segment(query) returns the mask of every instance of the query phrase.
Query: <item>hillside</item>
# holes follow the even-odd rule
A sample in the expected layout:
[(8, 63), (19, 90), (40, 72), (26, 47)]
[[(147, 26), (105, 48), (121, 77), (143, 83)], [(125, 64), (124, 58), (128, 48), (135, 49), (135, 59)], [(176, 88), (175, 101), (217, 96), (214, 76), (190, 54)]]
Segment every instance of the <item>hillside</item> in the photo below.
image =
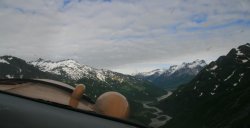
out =
[(56, 75), (41, 71), (35, 67), (31, 65), (30, 65), (25, 61), (19, 58), (11, 56), (0, 56), (0, 78), (20, 78), (38, 78), (49, 79), (47, 78), (58, 80), (62, 79), (62, 77), (57, 75)]
[(219, 57), (216, 61), (212, 62), (201, 71), (192, 81), (185, 85), (180, 86), (170, 97), (163, 101), (158, 104), (160, 108), (165, 110), (173, 119), (169, 121), (165, 127), (170, 128), (182, 128), (186, 127), (199, 128), (203, 127), (206, 128), (220, 128), (224, 127), (229, 128), (245, 128), (250, 127), (250, 85), (250, 45), (248, 42), (247, 44), (240, 46), (236, 49), (232, 49), (226, 56)]

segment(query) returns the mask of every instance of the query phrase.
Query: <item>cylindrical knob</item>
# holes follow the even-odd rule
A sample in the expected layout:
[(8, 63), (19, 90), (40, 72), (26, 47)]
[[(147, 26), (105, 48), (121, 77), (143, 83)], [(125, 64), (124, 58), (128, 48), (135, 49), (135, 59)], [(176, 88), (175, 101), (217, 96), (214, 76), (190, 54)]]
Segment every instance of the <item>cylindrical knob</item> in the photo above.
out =
[(129, 114), (129, 104), (126, 98), (121, 94), (117, 92), (107, 92), (98, 97), (98, 98), (94, 106), (94, 110), (98, 113), (114, 117), (119, 118), (127, 118)]
[(77, 107), (82, 96), (85, 91), (85, 85), (81, 84), (78, 84), (75, 88), (70, 98), (69, 105), (70, 106), (74, 108), (78, 108)]

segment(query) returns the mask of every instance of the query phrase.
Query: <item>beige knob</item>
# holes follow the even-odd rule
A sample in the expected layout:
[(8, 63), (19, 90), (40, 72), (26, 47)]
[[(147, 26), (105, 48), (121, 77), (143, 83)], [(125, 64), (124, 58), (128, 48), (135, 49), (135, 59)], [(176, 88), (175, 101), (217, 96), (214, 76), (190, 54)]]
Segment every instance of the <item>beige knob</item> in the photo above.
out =
[(124, 119), (128, 117), (129, 113), (129, 104), (126, 98), (121, 94), (117, 92), (107, 92), (98, 97), (98, 98), (94, 106), (94, 110), (98, 113), (106, 115), (113, 117), (119, 118), (123, 118)]
[(77, 107), (82, 96), (85, 91), (85, 85), (81, 84), (78, 84), (75, 88), (70, 98), (69, 105), (70, 106), (74, 108), (78, 108)]

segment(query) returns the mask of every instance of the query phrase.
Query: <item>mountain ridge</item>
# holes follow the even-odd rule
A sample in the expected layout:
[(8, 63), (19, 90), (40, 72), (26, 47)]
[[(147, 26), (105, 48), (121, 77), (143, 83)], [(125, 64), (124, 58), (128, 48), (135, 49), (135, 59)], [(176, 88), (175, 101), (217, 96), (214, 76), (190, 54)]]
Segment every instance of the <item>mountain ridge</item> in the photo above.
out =
[(27, 62), (17, 57), (12, 56), (8, 55), (4, 56), (0, 56), (0, 78), (36, 78), (40, 77), (45, 78), (49, 78), (57, 80), (60, 79), (60, 76), (56, 75), (52, 75), (52, 74), (40, 71), (40, 70), (33, 66), (28, 64)]
[(178, 87), (179, 85), (184, 84), (192, 80), (205, 65), (206, 67), (206, 63), (204, 60), (200, 60), (198, 59), (196, 60), (188, 63), (184, 62), (180, 65), (173, 65), (171, 66), (167, 69), (156, 69), (149, 72), (147, 72), (135, 74), (136, 77), (139, 78), (150, 81), (151, 82), (157, 86), (164, 89), (171, 90), (172, 90)]

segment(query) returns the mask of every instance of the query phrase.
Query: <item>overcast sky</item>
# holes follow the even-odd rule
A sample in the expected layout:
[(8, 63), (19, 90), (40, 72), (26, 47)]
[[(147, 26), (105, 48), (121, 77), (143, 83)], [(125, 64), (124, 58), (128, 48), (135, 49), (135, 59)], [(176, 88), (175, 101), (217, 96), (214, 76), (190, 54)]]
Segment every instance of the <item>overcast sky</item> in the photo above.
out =
[(183, 62), (189, 62), (198, 59), (204, 59), (208, 62), (217, 59), (220, 55), (224, 55), (232, 48), (250, 41), (250, 0), (0, 0), (0, 55), (13, 55), (28, 60), (34, 60), (41, 58), (53, 60), (70, 59), (74, 59), (83, 64), (89, 65), (98, 68), (103, 68), (126, 73), (146, 71), (156, 68), (167, 67), (173, 64), (179, 64)]

